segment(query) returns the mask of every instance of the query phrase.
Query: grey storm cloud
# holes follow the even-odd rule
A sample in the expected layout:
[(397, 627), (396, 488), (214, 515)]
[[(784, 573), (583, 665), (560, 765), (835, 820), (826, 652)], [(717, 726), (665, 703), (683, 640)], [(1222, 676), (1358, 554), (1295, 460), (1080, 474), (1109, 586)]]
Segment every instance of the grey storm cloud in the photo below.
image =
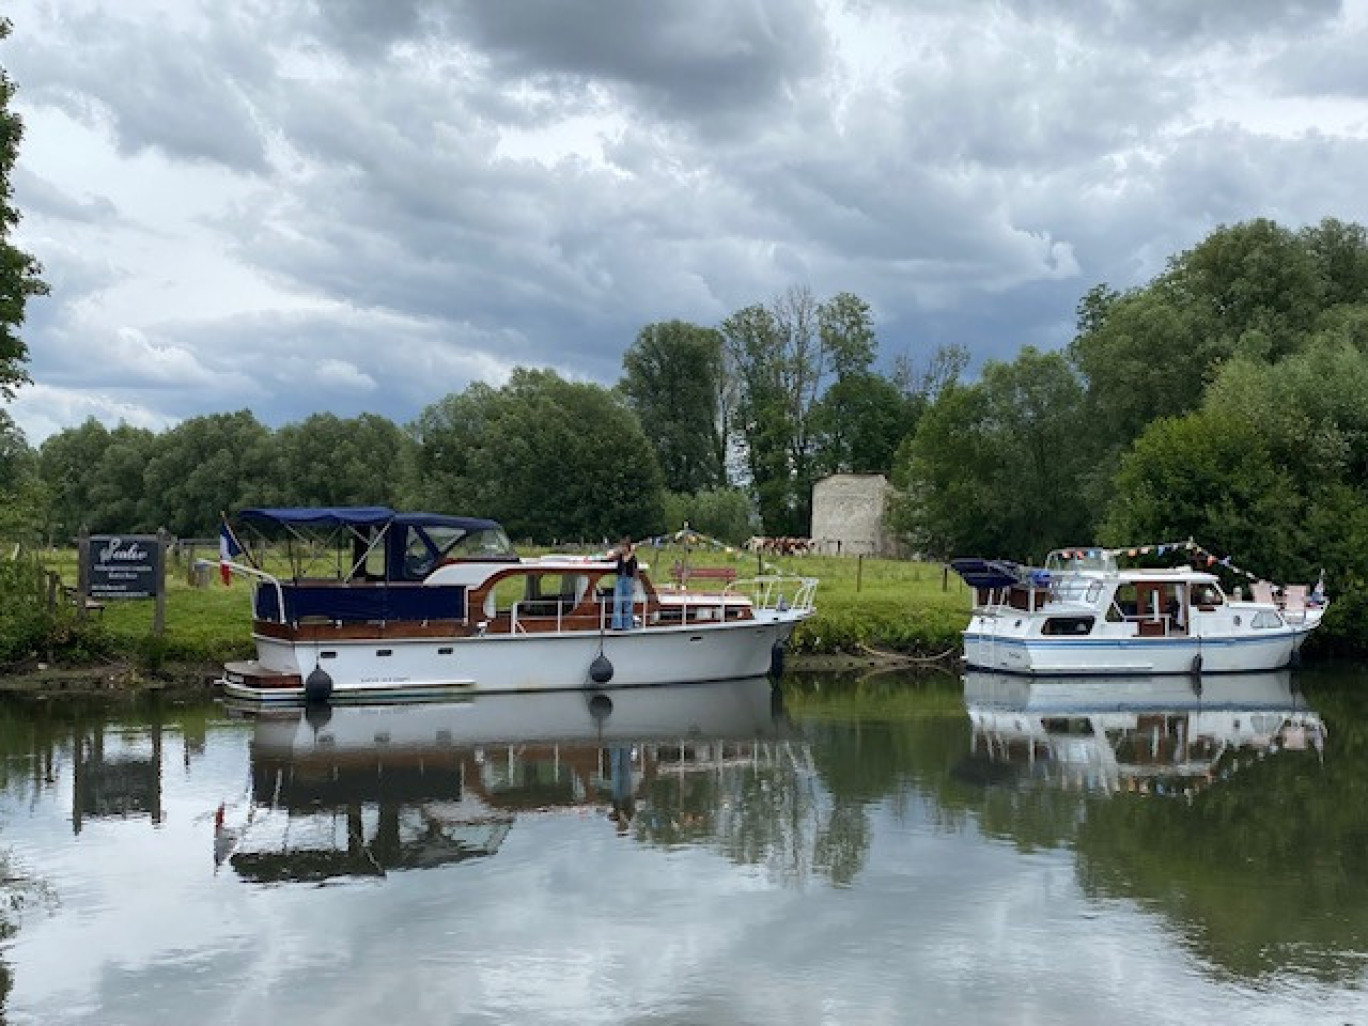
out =
[(829, 43), (817, 8), (800, 0), (664, 0), (646, 5), (627, 0), (565, 2), (534, 0), (513, 4), (420, 2), (415, 0), (392, 4), (348, 0), (316, 7), (322, 37), (347, 52), (374, 52), (422, 34), (456, 40), (478, 53), (500, 78), (526, 78), (571, 93), (596, 86), (620, 90), (623, 98), (663, 116), (719, 126), (780, 104), (790, 83), (822, 73), (829, 60)]
[[(35, 381), (74, 393), (113, 384), (154, 423), (249, 403), (265, 422), (282, 423), (321, 410), (383, 413), (402, 423), (445, 394), (527, 363), (610, 384), (620, 373), (622, 353), (644, 324), (674, 318), (709, 324), (800, 284), (823, 296), (849, 290), (872, 303), (885, 355), (923, 356), (940, 343), (965, 344), (978, 361), (1068, 344), (1077, 300), (1094, 284), (1138, 285), (1218, 225), (1266, 215), (1294, 227), (1327, 217), (1368, 221), (1368, 201), (1355, 186), (1368, 173), (1368, 83), (1359, 60), (1368, 20), (1365, 0), (1156, 0), (1020, 0), (699, 0), (485, 3), (474, 0), (244, 0), (240, 3), (52, 0), (21, 12), (1, 54), (28, 129), (14, 186), (24, 219), (18, 238), (42, 259), (54, 294), (32, 306), (27, 329)], [(129, 369), (115, 383), (97, 355), (107, 343), (145, 361), (146, 381)]]
[(238, 80), (266, 72), (258, 45), (239, 24), (236, 31), (224, 31), (222, 21), (197, 30), (176, 29), (154, 19), (138, 21), (96, 6), (87, 10), (67, 10), (54, 15), (59, 35), (28, 42), (10, 57), (15, 77), (24, 83), (25, 98), (60, 108), (76, 119), (98, 124), (106, 119), (119, 151), (129, 155), (156, 149), (171, 158), (222, 163), (239, 169), (262, 170), (265, 160), (265, 142)]

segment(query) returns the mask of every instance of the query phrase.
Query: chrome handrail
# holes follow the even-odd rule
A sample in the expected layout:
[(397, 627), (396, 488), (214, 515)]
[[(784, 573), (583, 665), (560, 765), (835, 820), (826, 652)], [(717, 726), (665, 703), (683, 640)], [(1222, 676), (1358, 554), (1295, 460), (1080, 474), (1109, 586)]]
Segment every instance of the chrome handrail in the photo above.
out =
[(279, 579), (273, 575), (254, 567), (230, 561), (220, 561), (220, 567), (226, 566), (233, 573), (239, 573), (247, 577), (252, 586), (252, 610), (255, 617), (257, 611), (256, 604), (256, 591), (263, 584), (268, 583), (274, 587), (277, 597), (278, 620), (274, 621), (283, 624), (287, 623), (282, 589)]
[(723, 589), (722, 595), (739, 595), (750, 599), (753, 609), (761, 611), (800, 612), (812, 612), (815, 608), (815, 592), (820, 579), (809, 577), (778, 575), (763, 575), (733, 582)]

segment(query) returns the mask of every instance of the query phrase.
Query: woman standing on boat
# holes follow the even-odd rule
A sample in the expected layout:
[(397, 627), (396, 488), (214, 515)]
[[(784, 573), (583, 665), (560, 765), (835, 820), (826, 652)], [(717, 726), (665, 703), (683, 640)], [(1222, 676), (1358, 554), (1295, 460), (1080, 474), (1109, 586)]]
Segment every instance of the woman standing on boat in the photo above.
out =
[(616, 549), (611, 553), (616, 555), (616, 576), (612, 625), (614, 630), (625, 630), (634, 627), (633, 607), (638, 566), (631, 537), (623, 537)]

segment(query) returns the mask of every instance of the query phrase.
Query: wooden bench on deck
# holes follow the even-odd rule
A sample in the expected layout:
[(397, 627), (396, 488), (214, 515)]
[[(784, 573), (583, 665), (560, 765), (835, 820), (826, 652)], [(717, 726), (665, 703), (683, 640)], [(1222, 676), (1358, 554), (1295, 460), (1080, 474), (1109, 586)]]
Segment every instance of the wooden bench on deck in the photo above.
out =
[(730, 567), (691, 567), (677, 561), (671, 568), (670, 575), (673, 580), (680, 585), (686, 587), (691, 580), (715, 580), (730, 584), (737, 578), (737, 571)]

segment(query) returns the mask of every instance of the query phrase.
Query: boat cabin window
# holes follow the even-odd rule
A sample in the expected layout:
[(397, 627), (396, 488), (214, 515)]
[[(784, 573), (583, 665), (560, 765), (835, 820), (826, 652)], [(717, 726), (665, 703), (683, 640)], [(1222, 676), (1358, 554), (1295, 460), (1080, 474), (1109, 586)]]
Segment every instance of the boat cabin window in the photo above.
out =
[(381, 581), (385, 580), (385, 561), (386, 555), (383, 532), (372, 529), (365, 535), (355, 535), (352, 540), (352, 565), (350, 577), (354, 580)]
[(581, 574), (551, 572), (553, 573), (515, 574), (498, 581), (487, 596), (484, 605), (485, 615), (490, 616), (509, 612), (516, 603), (520, 616), (554, 616), (569, 612), (582, 598), (588, 588), (588, 576)]
[(1043, 717), (1040, 724), (1046, 733), (1053, 735), (1091, 736), (1096, 733), (1093, 723), (1089, 718), (1085, 717)]
[(588, 579), (586, 575), (563, 573), (528, 574), (526, 581), (521, 607), (526, 615), (554, 615), (568, 611), (577, 605), (587, 589)]
[(1220, 590), (1216, 585), (1209, 583), (1199, 583), (1191, 585), (1191, 599), (1192, 605), (1202, 607), (1214, 607), (1223, 604), (1224, 598)]
[(1135, 584), (1130, 582), (1123, 582), (1116, 588), (1107, 612), (1107, 619), (1112, 622), (1118, 622), (1135, 617), (1139, 610), (1139, 602), (1137, 590)]
[(1251, 626), (1256, 629), (1270, 629), (1284, 626), (1283, 618), (1276, 612), (1269, 610), (1264, 610), (1255, 614), (1251, 621)]
[(1061, 635), (1086, 635), (1091, 632), (1095, 621), (1095, 617), (1089, 616), (1082, 616), (1066, 617), (1049, 617), (1042, 626), (1042, 634), (1054, 636)]
[(1100, 595), (1102, 586), (1100, 581), (1069, 577), (1065, 577), (1053, 581), (1050, 587), (1051, 597), (1057, 601), (1064, 602), (1080, 602), (1095, 603)]
[(485, 598), (483, 609), (486, 617), (509, 612), (515, 604), (521, 602), (525, 596), (527, 584), (521, 575), (513, 575), (497, 581)]

